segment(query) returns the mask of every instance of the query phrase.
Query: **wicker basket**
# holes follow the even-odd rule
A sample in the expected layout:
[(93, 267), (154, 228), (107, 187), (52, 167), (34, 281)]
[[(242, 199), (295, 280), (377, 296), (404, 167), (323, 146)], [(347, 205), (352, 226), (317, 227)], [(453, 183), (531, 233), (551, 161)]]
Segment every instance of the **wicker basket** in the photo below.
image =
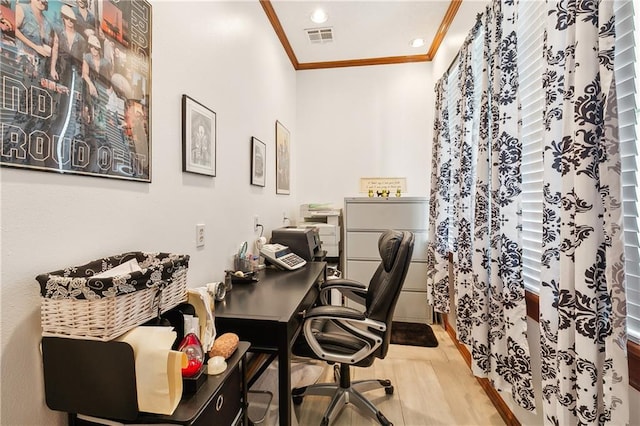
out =
[[(40, 275), (36, 278), (41, 287), (41, 320), (44, 336), (53, 336), (106, 341), (111, 340), (187, 300), (187, 273), (189, 256), (185, 256), (161, 253), (132, 252), (95, 261), (85, 265)], [(136, 258), (142, 270), (115, 276), (110, 278), (92, 278), (97, 274)]]

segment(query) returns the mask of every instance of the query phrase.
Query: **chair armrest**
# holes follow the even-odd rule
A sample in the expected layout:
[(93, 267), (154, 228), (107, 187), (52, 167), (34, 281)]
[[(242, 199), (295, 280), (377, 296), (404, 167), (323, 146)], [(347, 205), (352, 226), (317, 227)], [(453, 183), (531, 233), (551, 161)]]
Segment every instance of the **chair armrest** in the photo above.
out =
[(322, 305), (313, 308), (306, 312), (304, 316), (305, 320), (310, 319), (343, 319), (363, 321), (366, 319), (364, 313), (352, 308), (340, 306), (326, 305)]
[(328, 280), (320, 285), (320, 300), (325, 305), (329, 305), (329, 299), (330, 291), (334, 289), (339, 291), (345, 297), (364, 306), (366, 303), (367, 286), (355, 280), (343, 279), (336, 279)]
[[(386, 323), (366, 318), (364, 313), (352, 308), (340, 306), (325, 305), (315, 307), (304, 314), (303, 334), (309, 346), (320, 359), (342, 363), (355, 364), (368, 356), (382, 344), (382, 334), (386, 329)], [(331, 350), (331, 343), (324, 346), (316, 337), (313, 325), (318, 321), (332, 321), (352, 338), (362, 342), (362, 347), (352, 353), (336, 352)]]
[(341, 278), (327, 280), (320, 285), (320, 289), (322, 290), (328, 287), (332, 287), (336, 286), (340, 287), (357, 289), (366, 290), (367, 287), (362, 283), (358, 281), (354, 280), (347, 279)]

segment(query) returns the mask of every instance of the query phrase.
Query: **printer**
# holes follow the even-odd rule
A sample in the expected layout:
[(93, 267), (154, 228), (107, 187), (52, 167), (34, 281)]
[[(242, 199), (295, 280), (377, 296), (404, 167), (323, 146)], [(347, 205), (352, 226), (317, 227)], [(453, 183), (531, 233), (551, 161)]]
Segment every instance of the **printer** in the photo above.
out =
[(291, 249), (291, 251), (307, 261), (322, 260), (326, 257), (326, 252), (322, 250), (319, 234), (317, 228), (310, 228), (285, 227), (272, 230), (271, 243), (275, 243), (287, 246)]
[(330, 258), (340, 258), (341, 221), (342, 213), (340, 208), (337, 208), (330, 204), (302, 204), (300, 207), (300, 216), (303, 222), (298, 222), (298, 227), (303, 228), (310, 227), (317, 228), (320, 236), (322, 249), (326, 252), (326, 256)]

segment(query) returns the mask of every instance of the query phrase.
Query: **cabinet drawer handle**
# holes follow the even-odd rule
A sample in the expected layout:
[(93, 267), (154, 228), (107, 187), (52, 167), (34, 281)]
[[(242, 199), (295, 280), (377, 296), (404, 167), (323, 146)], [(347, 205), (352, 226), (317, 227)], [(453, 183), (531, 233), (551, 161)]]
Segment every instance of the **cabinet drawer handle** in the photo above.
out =
[(219, 395), (216, 401), (216, 403), (215, 405), (216, 411), (220, 411), (223, 406), (224, 402), (224, 398), (223, 395)]

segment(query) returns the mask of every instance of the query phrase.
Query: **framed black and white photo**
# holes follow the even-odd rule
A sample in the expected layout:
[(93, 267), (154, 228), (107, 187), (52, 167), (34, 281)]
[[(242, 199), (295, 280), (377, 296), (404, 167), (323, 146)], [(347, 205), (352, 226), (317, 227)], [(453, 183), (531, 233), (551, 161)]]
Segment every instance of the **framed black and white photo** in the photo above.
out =
[(276, 120), (276, 194), (290, 194), (290, 133), (283, 124)]
[(266, 144), (254, 137), (252, 137), (251, 158), (251, 184), (254, 185), (264, 187), (266, 182)]
[(183, 95), (182, 100), (183, 161), (183, 171), (211, 176), (216, 176), (216, 116), (215, 112), (186, 95)]

